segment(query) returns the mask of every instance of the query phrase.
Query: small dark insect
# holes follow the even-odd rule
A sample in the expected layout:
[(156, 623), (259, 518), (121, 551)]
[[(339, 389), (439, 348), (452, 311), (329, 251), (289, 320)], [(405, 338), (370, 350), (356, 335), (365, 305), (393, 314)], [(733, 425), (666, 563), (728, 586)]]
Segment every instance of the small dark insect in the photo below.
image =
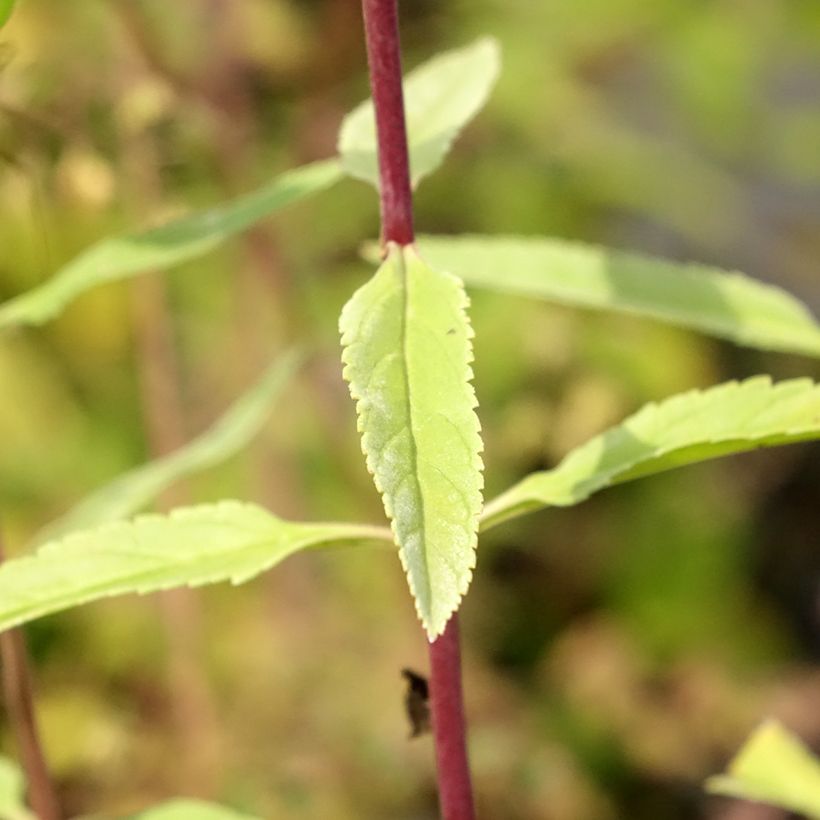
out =
[(405, 708), (411, 728), (410, 738), (419, 737), (429, 732), (431, 727), (429, 701), (429, 689), (427, 679), (411, 670), (406, 668), (400, 673), (407, 681), (407, 689), (405, 695)]
[(456, 329), (454, 328), (452, 328), (447, 331), (447, 335), (452, 335), (456, 333)]

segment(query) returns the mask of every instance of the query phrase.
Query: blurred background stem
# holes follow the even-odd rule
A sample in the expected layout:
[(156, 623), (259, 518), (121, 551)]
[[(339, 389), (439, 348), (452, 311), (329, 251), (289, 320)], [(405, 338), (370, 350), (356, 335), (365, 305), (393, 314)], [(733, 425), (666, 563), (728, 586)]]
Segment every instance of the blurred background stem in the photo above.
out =
[[(40, 738), (35, 711), (32, 678), (23, 633), (17, 628), (0, 633), (0, 669), (4, 699), (13, 736), (17, 745), (28, 783), (28, 795), (32, 808), (40, 820), (60, 820), (61, 815), (55, 789), (47, 765)], [(0, 533), (0, 564), (4, 559), (4, 544)]]

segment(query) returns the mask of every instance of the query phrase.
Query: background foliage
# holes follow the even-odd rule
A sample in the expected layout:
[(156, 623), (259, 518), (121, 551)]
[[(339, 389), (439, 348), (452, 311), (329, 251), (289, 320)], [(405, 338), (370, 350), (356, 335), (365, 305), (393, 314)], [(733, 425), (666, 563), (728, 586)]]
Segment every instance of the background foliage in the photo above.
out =
[[(703, 794), (700, 782), (720, 769), (760, 718), (774, 714), (815, 747), (820, 743), (816, 531), (818, 447), (802, 445), (710, 464), (607, 491), (576, 509), (546, 511), (481, 537), (477, 577), (462, 613), (478, 802), (492, 817), (548, 819), (779, 817)], [(486, 1), (406, 4), (404, 35), (408, 65), (489, 32), (501, 41), (505, 68), (489, 106), (417, 195), (419, 228), (428, 233), (481, 231), (549, 234), (736, 269), (786, 287), (820, 310), (816, 263), (820, 242), (819, 6), (812, 0), (785, 2)], [(70, 811), (128, 812), (177, 792), (223, 800), (264, 817), (434, 817), (430, 741), (407, 742), (399, 669), (424, 666), (426, 653), (400, 566), (389, 550), (298, 556), (247, 588), (203, 590), (201, 608), (188, 597), (105, 602), (31, 625), (47, 746)], [(360, 239), (378, 232), (377, 202), (367, 186), (347, 181), (325, 195), (289, 209), (215, 253), (164, 276), (108, 285), (83, 297), (53, 324), (0, 337), (0, 512), (10, 551), (19, 553), (37, 531), (92, 488), (203, 430), (294, 340), (314, 340), (315, 354), (249, 453), (186, 483), (163, 503), (248, 498), (291, 520), (382, 520), (380, 503), (361, 461), (353, 408), (341, 378), (336, 321), (341, 305), (370, 272), (355, 251)], [(90, 242), (249, 190), (287, 168), (332, 154), (341, 115), (367, 94), (358, 0), (26, 1), (0, 34), (0, 299), (39, 284)], [(565, 452), (654, 398), (766, 371), (780, 378), (819, 374), (811, 360), (744, 350), (641, 320), (586, 313), (475, 291), (476, 369), (490, 498), (527, 472), (552, 467)], [(179, 372), (180, 404), (153, 367), (158, 359)]]

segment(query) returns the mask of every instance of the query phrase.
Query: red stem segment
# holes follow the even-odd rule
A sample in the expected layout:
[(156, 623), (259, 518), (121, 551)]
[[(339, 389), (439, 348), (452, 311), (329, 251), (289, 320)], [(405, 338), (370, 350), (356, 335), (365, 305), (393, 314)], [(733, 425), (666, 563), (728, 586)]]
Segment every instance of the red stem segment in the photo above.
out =
[(439, 798), (443, 820), (474, 820), (475, 814), (470, 773), (466, 745), (466, 731), (461, 678), (460, 639), (458, 617), (455, 613), (448, 623), (443, 634), (428, 645), (431, 671), (430, 698), (433, 731), (435, 741), (439, 788)]
[(380, 197), (383, 241), (407, 245), (414, 241), (413, 214), (408, 151), (403, 97), (397, 0), (362, 0), (368, 58), (377, 129), (380, 182)]
[[(371, 84), (377, 128), (383, 241), (406, 245), (414, 241), (412, 196), (403, 98), (397, 0), (362, 0)], [(436, 753), (441, 811), (444, 820), (473, 820), (475, 816), (466, 746), (466, 735), (461, 678), (458, 620), (454, 614), (441, 636), (430, 644), (431, 681), (430, 686), (431, 707)]]

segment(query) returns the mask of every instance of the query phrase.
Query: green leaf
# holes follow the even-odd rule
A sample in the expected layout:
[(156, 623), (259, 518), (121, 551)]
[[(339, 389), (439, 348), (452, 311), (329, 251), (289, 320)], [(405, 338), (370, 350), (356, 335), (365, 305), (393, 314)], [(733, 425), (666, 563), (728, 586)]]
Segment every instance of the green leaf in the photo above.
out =
[(383, 529), (358, 525), (292, 523), (281, 520), (254, 504), (229, 501), (179, 509), (167, 515), (142, 515), (128, 522), (118, 522), (70, 535), (61, 540), (49, 542), (32, 555), (5, 562), (0, 568), (0, 631), (52, 613), (114, 595), (151, 592), (181, 586), (197, 586), (227, 581), (237, 584), (250, 580), (299, 550), (350, 542), (381, 540), (390, 537)]
[(265, 186), (231, 202), (203, 212), (195, 213), (150, 230), (101, 241), (87, 249), (43, 284), (0, 305), (0, 330), (26, 324), (35, 325), (42, 324), (56, 316), (76, 297), (97, 285), (126, 278), (155, 269), (170, 267), (203, 255), (277, 210), (329, 187), (342, 177), (338, 160), (328, 160), (286, 172)]
[(16, 0), (0, 0), (0, 27), (4, 26), (7, 23), (11, 16)]
[(799, 739), (775, 721), (768, 721), (758, 728), (729, 766), (727, 774), (710, 778), (707, 782), (707, 789), (711, 792), (774, 805), (792, 811), (802, 813), (814, 818), (820, 818), (820, 762)]
[(34, 820), (34, 815), (29, 812), (25, 804), (25, 783), (23, 775), (18, 766), (8, 758), (0, 757), (0, 820)]
[(566, 456), (555, 469), (532, 474), (488, 504), (484, 512), (482, 530), (545, 506), (568, 506), (577, 504), (602, 488), (685, 465), (758, 448), (820, 438), (820, 386), (807, 379), (797, 379), (773, 384), (768, 376), (760, 376), (741, 382), (730, 382), (706, 390), (683, 393), (656, 404), (648, 404), (621, 424), (592, 439)]
[[(497, 42), (491, 38), (482, 38), (468, 47), (443, 53), (419, 66), (405, 77), (403, 86), (410, 155), (411, 177), (414, 185), (440, 165), (460, 131), (484, 105), (498, 76), (500, 68), (500, 54)], [(350, 175), (379, 187), (379, 180), (375, 118), (372, 102), (368, 100), (357, 107), (343, 121), (339, 137), (339, 151), (344, 170)]]
[(249, 815), (239, 813), (229, 808), (197, 800), (180, 798), (168, 802), (135, 815), (133, 820), (257, 820)]
[(589, 245), (549, 238), (530, 238), (510, 236), (487, 237), (475, 236), (419, 238), (420, 251), (430, 264), (458, 275), (470, 286), (538, 298), (573, 306), (631, 313), (687, 327), (756, 348), (820, 356), (820, 326), (803, 303), (779, 288), (759, 282), (742, 275), (700, 265), (675, 263)]
[(259, 433), (269, 416), (271, 405), (295, 371), (299, 356), (291, 352), (284, 355), (269, 368), (257, 384), (231, 406), (217, 422), (200, 436), (175, 452), (126, 473), (87, 497), (64, 516), (46, 527), (34, 540), (39, 543), (59, 537), (72, 531), (92, 527), (106, 522), (124, 518), (140, 510), (178, 480), (216, 465), (240, 451)]
[(468, 301), (458, 278), (429, 269), (412, 249), (390, 245), (387, 258), (374, 277), (354, 294), (341, 315), (344, 373), (357, 406), (358, 426), (368, 467), (382, 496), (420, 618), (431, 639), (440, 634), (469, 586), (475, 561), (476, 532), (482, 497), (481, 444), (474, 391), (471, 385), (472, 331), (465, 311)]

